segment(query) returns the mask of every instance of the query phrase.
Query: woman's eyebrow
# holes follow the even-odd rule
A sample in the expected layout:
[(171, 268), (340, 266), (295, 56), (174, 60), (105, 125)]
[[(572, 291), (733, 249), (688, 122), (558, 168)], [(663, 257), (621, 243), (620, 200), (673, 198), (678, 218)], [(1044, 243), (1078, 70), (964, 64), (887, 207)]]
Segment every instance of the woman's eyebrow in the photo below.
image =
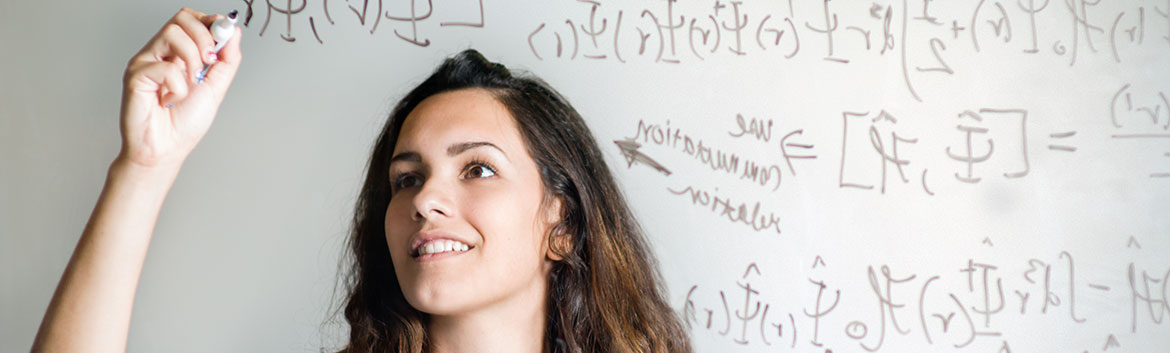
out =
[(391, 158), (389, 162), (391, 165), (399, 161), (421, 162), (421, 157), (418, 153), (414, 152), (403, 152)]
[[(466, 142), (454, 144), (447, 148), (447, 154), (452, 157), (471, 149), (481, 147), (491, 147), (499, 151), (506, 159), (510, 160), (505, 152), (497, 146), (489, 142), (483, 141), (478, 141), (474, 142)], [(391, 158), (389, 165), (399, 161), (421, 162), (421, 157), (420, 153), (408, 151), (409, 152), (403, 152)]]
[(452, 157), (459, 154), (471, 149), (485, 146), (494, 148), (500, 152), (507, 159), (507, 155), (502, 149), (495, 145), (489, 142), (483, 141), (477, 141), (475, 142), (466, 142), (454, 144), (448, 147), (447, 154)]

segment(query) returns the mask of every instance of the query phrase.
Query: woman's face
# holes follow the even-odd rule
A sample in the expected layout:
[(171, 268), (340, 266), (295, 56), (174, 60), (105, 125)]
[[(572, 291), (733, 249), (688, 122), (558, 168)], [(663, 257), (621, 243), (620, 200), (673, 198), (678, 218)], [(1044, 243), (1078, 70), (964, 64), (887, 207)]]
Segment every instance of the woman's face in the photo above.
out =
[(503, 306), (542, 303), (546, 294), (548, 263), (547, 256), (547, 233), (559, 213), (551, 207), (541, 209), (542, 185), (537, 166), (530, 155), (510, 113), (491, 93), (481, 89), (464, 89), (435, 95), (423, 100), (406, 118), (395, 147), (389, 171), (393, 192), (386, 216), (387, 241), (398, 281), (407, 300), (417, 310), (435, 315), (450, 315)]

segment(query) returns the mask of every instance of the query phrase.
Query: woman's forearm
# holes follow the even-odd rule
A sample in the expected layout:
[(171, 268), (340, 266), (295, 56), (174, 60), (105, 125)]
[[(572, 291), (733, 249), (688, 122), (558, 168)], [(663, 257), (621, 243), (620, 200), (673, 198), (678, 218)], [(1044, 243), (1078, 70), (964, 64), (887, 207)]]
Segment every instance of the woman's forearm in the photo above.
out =
[(50, 303), (32, 348), (32, 352), (125, 352), (134, 296), (154, 227), (164, 200), (178, 173), (182, 163), (208, 130), (242, 60), (240, 45), (241, 29), (229, 23), (232, 33), (227, 42), (211, 33), (209, 28), (225, 18), (184, 7), (177, 12), (129, 62), (124, 75), (120, 127), (123, 142), (120, 154), (111, 165), (103, 190)]
[(154, 227), (164, 200), (178, 173), (179, 166), (142, 167), (119, 158), (112, 163), (103, 190), (50, 303), (32, 348), (32, 352), (125, 352), (134, 296)]

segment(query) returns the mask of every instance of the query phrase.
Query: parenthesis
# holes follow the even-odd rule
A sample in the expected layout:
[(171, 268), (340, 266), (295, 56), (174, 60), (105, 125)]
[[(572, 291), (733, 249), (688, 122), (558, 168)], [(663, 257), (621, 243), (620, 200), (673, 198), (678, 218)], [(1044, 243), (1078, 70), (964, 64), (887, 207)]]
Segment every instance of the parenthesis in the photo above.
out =
[(1116, 129), (1122, 127), (1118, 122), (1116, 115), (1116, 109), (1115, 109), (1117, 101), (1121, 94), (1129, 88), (1130, 84), (1126, 84), (1114, 95), (1110, 105), (1110, 115), (1112, 123)]
[(973, 13), (969, 27), (971, 34), (973, 44), (976, 52), (980, 52), (980, 48), (978, 43), (977, 36), (976, 25), (978, 14), (985, 0), (980, 0)]
[(971, 328), (969, 339), (963, 343), (953, 345), (957, 348), (962, 348), (972, 343), (976, 337), (976, 333), (974, 324), (967, 310), (953, 293), (951, 293), (950, 296), (959, 308), (966, 319), (969, 327)]
[[(371, 36), (373, 34), (380, 23), (382, 16), (380, 15), (376, 15), (375, 17), (375, 21), (370, 31)], [(379, 1), (379, 11), (378, 9), (379, 14), (383, 13), (383, 5), (382, 1)]]
[(620, 27), (622, 19), (623, 12), (619, 11), (617, 20), (615, 28), (614, 41), (614, 49), (615, 55), (619, 62), (624, 63), (626, 62), (621, 58), (619, 48), (618, 42), (620, 30)]
[(721, 298), (725, 309), (727, 326), (725, 328), (720, 334), (725, 336), (729, 333), (730, 329), (730, 311), (726, 299), (725, 295), (722, 290), (720, 292)]
[(1118, 15), (1113, 24), (1110, 33), (1110, 43), (1113, 56), (1115, 62), (1120, 63), (1119, 55), (1118, 55), (1116, 43), (1116, 30), (1118, 25), (1120, 21), (1124, 15), (1124, 11)]
[(533, 37), (545, 27), (545, 23), (543, 23), (535, 29), (528, 37), (527, 39), (530, 49), (534, 55), (539, 60), (544, 60), (537, 52), (534, 46), (533, 41)]
[(323, 0), (323, 9), (327, 19), (329, 21), (331, 25), (335, 25), (335, 23), (332, 19), (329, 13), (328, 8), (328, 0)]
[(934, 194), (928, 187), (926, 181), (927, 180), (926, 175), (927, 173), (927, 169), (924, 169), (922, 175), (922, 180), (921, 182), (926, 193), (931, 196), (934, 196)]
[[(705, 60), (695, 49), (694, 43), (693, 36), (695, 29), (695, 25), (696, 19), (692, 18), (692, 19), (688, 33), (688, 39), (690, 48), (693, 54), (701, 60)], [(706, 36), (704, 36), (704, 40), (706, 40)]]
[(786, 59), (790, 59), (795, 56), (798, 52), (800, 48), (800, 43), (798, 34), (794, 25), (790, 18), (785, 18), (785, 21), (789, 24), (792, 31), (795, 42), (795, 47), (793, 51), (789, 54), (785, 56)]
[(713, 23), (713, 31), (717, 34), (716, 40), (711, 51), (712, 54), (716, 52), (721, 42), (721, 35), (720, 26), (718, 22), (713, 15), (709, 15), (709, 17)]
[(795, 347), (796, 346), (797, 336), (797, 327), (796, 327), (794, 318), (792, 314), (789, 314), (791, 326), (792, 327), (793, 335), (792, 343), (791, 347)]
[(576, 55), (577, 56), (579, 44), (577, 31), (573, 23), (567, 18), (565, 22), (572, 31), (574, 40), (574, 49), (572, 55), (570, 56), (570, 60), (575, 59)]
[(757, 43), (761, 48), (762, 50), (766, 50), (766, 47), (765, 47), (760, 39), (762, 31), (763, 28), (766, 23), (771, 17), (771, 15), (767, 15), (760, 23), (760, 24), (757, 29), (756, 35), (756, 39)]
[(930, 334), (925, 322), (924, 307), (923, 303), (928, 286), (935, 280), (939, 279), (939, 276), (933, 276), (924, 283), (920, 296), (919, 305), (920, 322), (921, 322), (923, 329), (928, 344), (933, 344)]
[[(665, 45), (665, 37), (662, 30), (662, 27), (658, 21), (656, 16), (648, 10), (644, 10), (641, 16), (644, 18), (646, 15), (650, 15), (651, 18), (654, 22), (659, 35), (660, 42), (660, 46), (655, 62), (661, 62), (664, 51)], [(669, 16), (666, 18), (668, 22), (668, 27), (670, 27), (670, 18)]]

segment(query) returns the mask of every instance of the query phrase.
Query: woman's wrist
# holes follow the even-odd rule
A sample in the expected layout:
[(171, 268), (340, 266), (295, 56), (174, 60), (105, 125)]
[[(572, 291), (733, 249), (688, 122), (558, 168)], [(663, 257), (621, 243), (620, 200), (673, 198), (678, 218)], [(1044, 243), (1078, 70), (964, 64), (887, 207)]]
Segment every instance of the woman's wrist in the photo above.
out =
[(159, 163), (148, 165), (136, 162), (120, 154), (110, 165), (107, 177), (111, 180), (125, 181), (139, 186), (158, 190), (160, 187), (164, 192), (170, 188), (177, 176), (181, 168), (182, 161)]

